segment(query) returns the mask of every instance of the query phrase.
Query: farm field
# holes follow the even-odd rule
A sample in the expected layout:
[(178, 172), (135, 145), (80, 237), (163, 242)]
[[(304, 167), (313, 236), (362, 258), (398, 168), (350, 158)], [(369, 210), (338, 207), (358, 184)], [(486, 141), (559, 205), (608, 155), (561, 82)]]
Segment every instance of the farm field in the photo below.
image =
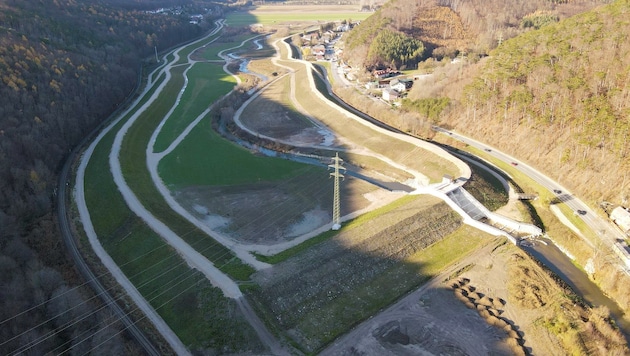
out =
[(235, 26), (244, 26), (254, 24), (270, 25), (289, 24), (316, 24), (320, 22), (324, 22), (348, 20), (364, 20), (372, 14), (371, 12), (359, 12), (359, 5), (307, 5), (303, 6), (289, 5), (265, 5), (252, 7), (247, 11), (232, 12), (226, 17), (228, 25)]

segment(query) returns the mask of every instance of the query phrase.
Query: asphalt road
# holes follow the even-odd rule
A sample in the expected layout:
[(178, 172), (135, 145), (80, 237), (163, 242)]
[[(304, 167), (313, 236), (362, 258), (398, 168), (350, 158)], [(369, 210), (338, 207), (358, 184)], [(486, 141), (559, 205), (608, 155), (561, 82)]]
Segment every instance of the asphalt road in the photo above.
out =
[[(626, 238), (620, 230), (610, 222), (601, 218), (595, 213), (584, 203), (567, 189), (541, 172), (518, 160), (513, 157), (475, 140), (446, 129), (435, 127), (435, 129), (471, 146), (485, 151), (490, 155), (512, 165), (514, 169), (518, 170), (555, 194), (558, 199), (563, 202), (572, 209), (576, 216), (583, 220), (600, 238), (603, 244), (609, 248), (623, 248), (618, 241), (624, 241)], [(630, 274), (629, 261), (617, 255), (623, 269)]]

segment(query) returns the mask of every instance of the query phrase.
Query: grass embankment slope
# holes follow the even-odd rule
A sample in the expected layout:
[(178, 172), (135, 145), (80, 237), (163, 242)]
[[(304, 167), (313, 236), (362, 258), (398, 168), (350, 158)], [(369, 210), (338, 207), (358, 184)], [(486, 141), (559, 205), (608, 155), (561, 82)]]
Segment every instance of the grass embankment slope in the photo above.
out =
[[(472, 77), (459, 95), (453, 96), (454, 104), (440, 124), (457, 130), (494, 146), (536, 167), (586, 201), (598, 215), (606, 219), (606, 214), (598, 205), (603, 200), (622, 205), (630, 195), (630, 162), (629, 156), (630, 122), (628, 118), (630, 86), (630, 43), (625, 40), (630, 33), (628, 18), (630, 1), (617, 1), (505, 41), (476, 66), (469, 67)], [(626, 311), (630, 311), (630, 295), (619, 286), (630, 284), (630, 278), (609, 262), (617, 256), (599, 243), (596, 233), (585, 227), (563, 203), (558, 204), (565, 216), (580, 229), (585, 241), (559, 222), (549, 209), (549, 205), (557, 202), (552, 193), (534, 183), (506, 165), (501, 167), (510, 173), (526, 193), (540, 193), (540, 198), (531, 205), (536, 211), (538, 223), (543, 225), (548, 234), (572, 255), (578, 265), (584, 266), (591, 258), (596, 271), (592, 279)]]
[(113, 180), (112, 174), (102, 168), (108, 166), (109, 151), (115, 136), (127, 117), (105, 136), (97, 146), (87, 167), (85, 178), (86, 199), (94, 227), (101, 243), (109, 254), (144, 297), (170, 326), (184, 343), (193, 350), (221, 350), (225, 349), (240, 350), (243, 345), (254, 348), (261, 347), (255, 335), (243, 318), (238, 316), (234, 302), (223, 297), (221, 290), (212, 286), (202, 274), (193, 270), (153, 231), (144, 222), (128, 209)]
[[(444, 174), (449, 174), (453, 176), (458, 176), (457, 168), (449, 161), (441, 158), (435, 154), (410, 143), (401, 140), (395, 139), (388, 135), (376, 131), (343, 114), (337, 109), (330, 106), (311, 90), (309, 83), (309, 67), (302, 63), (294, 62), (282, 62), (294, 68), (296, 77), (296, 99), (303, 108), (313, 117), (324, 124), (334, 132), (348, 140), (351, 144), (366, 148), (375, 153), (383, 156), (417, 171), (428, 177), (431, 182), (440, 182)], [(356, 155), (349, 155), (343, 158), (348, 158), (350, 162), (360, 166), (364, 165), (370, 160)], [(313, 73), (316, 87), (327, 96), (327, 92), (320, 79)], [(389, 169), (385, 163), (378, 166), (372, 166), (377, 171), (385, 171)], [(372, 164), (376, 163), (372, 159)]]
[[(305, 250), (300, 247), (295, 251), (286, 251), (291, 256), (267, 271), (260, 271), (254, 276), (260, 287), (248, 291), (266, 316), (268, 321), (308, 352), (315, 352), (340, 335), (438, 273), (442, 269), (484, 244), (494, 240), (476, 230), (461, 226), (461, 219), (444, 204), (432, 197), (421, 196), (402, 199), (392, 206), (385, 207), (346, 225), (339, 232), (323, 234), (322, 242)], [(269, 261), (283, 260), (287, 256)]]

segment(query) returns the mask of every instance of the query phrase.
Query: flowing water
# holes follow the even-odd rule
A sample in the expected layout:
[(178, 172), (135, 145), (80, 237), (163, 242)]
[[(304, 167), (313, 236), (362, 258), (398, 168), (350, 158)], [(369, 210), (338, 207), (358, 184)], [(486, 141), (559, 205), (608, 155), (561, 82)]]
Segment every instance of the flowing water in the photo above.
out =
[(584, 299), (589, 304), (593, 306), (606, 306), (610, 311), (611, 315), (615, 320), (619, 328), (627, 340), (630, 344), (630, 323), (623, 318), (624, 313), (615, 301), (606, 296), (595, 283), (590, 280), (586, 273), (574, 265), (569, 257), (567, 257), (550, 239), (540, 239), (534, 242), (529, 246), (522, 246), (523, 249), (528, 252), (564, 280), (574, 291), (578, 295)]

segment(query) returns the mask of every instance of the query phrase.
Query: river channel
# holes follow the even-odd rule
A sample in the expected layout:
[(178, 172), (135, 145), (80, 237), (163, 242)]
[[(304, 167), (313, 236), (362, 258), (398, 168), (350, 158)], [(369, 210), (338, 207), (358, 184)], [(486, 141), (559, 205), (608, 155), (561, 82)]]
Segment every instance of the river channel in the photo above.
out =
[(623, 318), (624, 313), (614, 300), (607, 297), (596, 284), (591, 281), (586, 273), (574, 265), (569, 257), (564, 254), (550, 239), (539, 239), (528, 246), (520, 246), (565, 281), (573, 290), (580, 297), (591, 306), (606, 306), (610, 311), (611, 315), (615, 320), (619, 328), (624, 335), (626, 341), (630, 343), (630, 323)]

